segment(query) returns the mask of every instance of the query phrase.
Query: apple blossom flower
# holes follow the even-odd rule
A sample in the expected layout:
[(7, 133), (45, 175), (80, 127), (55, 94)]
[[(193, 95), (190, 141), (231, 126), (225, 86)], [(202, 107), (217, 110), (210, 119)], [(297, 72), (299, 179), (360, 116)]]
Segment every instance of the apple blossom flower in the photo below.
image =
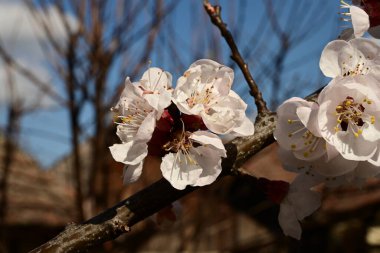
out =
[(318, 98), (319, 107), (318, 116), (318, 124), (322, 137), (331, 145), (346, 159), (358, 161), (366, 161), (374, 157), (377, 150), (380, 137), (380, 125), (379, 121), (380, 113), (380, 101), (377, 95), (379, 92), (369, 85), (364, 85), (362, 81), (369, 81), (372, 79), (364, 79), (359, 82), (359, 79), (333, 79), (328, 86), (323, 89)]
[(334, 78), (337, 77), (355, 77), (363, 75), (368, 75), (370, 74), (376, 78), (380, 73), (380, 69), (379, 65), (380, 61), (380, 46), (375, 42), (365, 38), (357, 38), (349, 41), (339, 40), (335, 40), (327, 44), (322, 53), (320, 60), (320, 68), (325, 76)]
[(171, 85), (172, 81), (172, 77), (170, 73), (163, 70), (159, 68), (153, 67), (145, 71), (140, 81), (141, 82), (136, 83), (140, 90), (139, 90), (141, 94), (153, 108), (159, 112), (162, 112), (165, 108), (169, 106), (171, 102), (172, 89)]
[(210, 184), (215, 181), (217, 177), (222, 171), (221, 164), (222, 157), (226, 157), (226, 151), (219, 137), (218, 136), (207, 131), (197, 131), (192, 133), (187, 131), (182, 130), (174, 134), (174, 139), (163, 146), (169, 153), (162, 158), (161, 169), (163, 175), (171, 184), (175, 188), (180, 190), (185, 189), (186, 185), (197, 186), (202, 186)]
[(277, 110), (278, 119), (276, 128), (273, 135), (281, 147), (292, 152), (295, 157), (302, 160), (315, 160), (325, 155), (326, 151), (325, 145), (326, 143), (324, 139), (320, 135), (317, 123), (317, 112), (318, 106), (316, 103), (307, 101), (301, 98), (293, 97), (282, 103)]
[(233, 134), (236, 136), (246, 136), (254, 134), (254, 127), (252, 122), (246, 117), (245, 112), (247, 105), (231, 88), (234, 76), (233, 70), (214, 61), (206, 59), (202, 59), (193, 63), (183, 76), (178, 79), (177, 85), (173, 93), (173, 101), (181, 112), (185, 114), (201, 116), (204, 123), (209, 130), (218, 134)]
[(380, 167), (374, 166), (365, 161), (357, 162), (355, 168), (341, 175), (326, 177), (315, 171), (312, 164), (307, 164), (307, 161), (297, 160), (305, 165), (294, 171), (299, 173), (293, 182), (290, 184), (288, 193), (280, 204), (279, 223), (285, 235), (290, 236), (299, 240), (301, 237), (302, 230), (299, 222), (305, 217), (312, 214), (321, 204), (320, 194), (314, 191), (313, 187), (317, 186), (323, 183), (326, 187), (337, 187), (342, 185), (353, 184), (360, 186), (366, 179), (378, 175), (380, 171)]
[(148, 147), (147, 143), (151, 138), (156, 125), (156, 120), (158, 112), (142, 97), (136, 85), (131, 83), (131, 81), (127, 77), (124, 90), (117, 105), (113, 110), (118, 114), (117, 119), (117, 134), (122, 143), (120, 144), (115, 144), (110, 147), (111, 154), (116, 161), (126, 164), (127, 171), (124, 174), (124, 182), (132, 182), (138, 179), (141, 174), (143, 160), (146, 156), (148, 151)]

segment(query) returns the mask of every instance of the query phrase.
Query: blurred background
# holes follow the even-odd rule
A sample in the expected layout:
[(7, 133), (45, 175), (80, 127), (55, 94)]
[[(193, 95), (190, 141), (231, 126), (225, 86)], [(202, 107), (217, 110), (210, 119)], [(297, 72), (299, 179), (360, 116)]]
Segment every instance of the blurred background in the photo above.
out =
[[(129, 186), (122, 186), (122, 165), (113, 161), (107, 147), (118, 141), (109, 108), (116, 104), (127, 76), (136, 81), (149, 66), (160, 67), (173, 74), (173, 86), (189, 65), (197, 59), (208, 58), (229, 66), (235, 70), (234, 90), (240, 94), (249, 106), (248, 115), (254, 120), (255, 108), (241, 72), (229, 57), (230, 50), (204, 11), (201, 0), (81, 0), (38, 0), (32, 1), (0, 0), (0, 252), (25, 252), (52, 238), (70, 224), (84, 221), (157, 180), (160, 174), (157, 164), (145, 172), (138, 182)], [(347, 188), (325, 193), (322, 209), (303, 223), (304, 235), (300, 242), (284, 237), (277, 223), (278, 207), (272, 203), (258, 190), (254, 178), (225, 178), (214, 185), (197, 190), (175, 205), (178, 213), (176, 223), (158, 225), (154, 217), (138, 224), (127, 234), (92, 252), (372, 252), (380, 252), (380, 231), (378, 206), (380, 202), (380, 188), (375, 180), (359, 190)], [(328, 82), (318, 68), (320, 54), (326, 43), (337, 37), (341, 30), (351, 25), (340, 20), (339, 0), (248, 0), (230, 1), (211, 2), (222, 6), (222, 15), (264, 96), (273, 110), (284, 100), (292, 96), (305, 96)], [(272, 145), (249, 164), (256, 174), (271, 172), (276, 179), (290, 179), (291, 175), (282, 171), (275, 152), (276, 146)]]

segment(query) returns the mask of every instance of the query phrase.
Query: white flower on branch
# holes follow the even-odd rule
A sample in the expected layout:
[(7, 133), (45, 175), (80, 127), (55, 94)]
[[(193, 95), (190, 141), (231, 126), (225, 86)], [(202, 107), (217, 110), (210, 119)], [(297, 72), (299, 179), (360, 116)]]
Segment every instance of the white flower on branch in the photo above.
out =
[(343, 40), (335, 40), (327, 44), (322, 53), (320, 61), (320, 68), (325, 76), (334, 78), (337, 77), (356, 77), (364, 75), (371, 75), (378, 78), (380, 75), (380, 46), (375, 42), (371, 40), (363, 38), (357, 38), (347, 42)]
[(252, 122), (246, 117), (245, 112), (247, 105), (235, 92), (230, 89), (234, 78), (234, 74), (232, 69), (228, 67), (211, 60), (203, 59), (193, 63), (183, 76), (178, 79), (176, 88), (173, 94), (173, 101), (182, 113), (201, 116), (204, 123), (208, 129), (217, 134), (232, 134), (236, 136), (247, 136), (254, 134), (254, 127)]
[(114, 110), (118, 114), (117, 119), (117, 134), (123, 144), (115, 144), (110, 147), (111, 154), (116, 161), (126, 164), (126, 170), (124, 174), (124, 182), (129, 183), (137, 180), (141, 174), (143, 160), (147, 155), (148, 151), (148, 147), (147, 143), (151, 138), (156, 125), (156, 119), (161, 116), (143, 97), (138, 87), (139, 83), (132, 84), (128, 77), (127, 79), (124, 90), (119, 101)]
[(197, 131), (192, 133), (185, 131), (178, 131), (173, 139), (164, 146), (169, 153), (162, 158), (161, 169), (163, 175), (171, 184), (174, 188), (182, 190), (188, 185), (195, 186), (202, 186), (210, 184), (215, 181), (218, 176), (222, 171), (221, 164), (222, 157), (226, 157), (226, 151), (219, 137), (216, 135), (206, 131)]
[[(339, 153), (345, 158), (350, 160), (363, 161), (374, 159), (378, 162), (379, 157), (374, 156), (378, 148), (380, 136), (380, 101), (378, 95), (380, 91), (369, 85), (372, 79), (368, 78), (357, 79), (334, 79), (320, 94), (318, 100), (319, 105), (318, 118), (318, 122), (322, 137), (330, 144), (334, 146)], [(367, 81), (366, 86), (362, 83)]]
[(317, 122), (317, 113), (318, 105), (313, 102), (309, 102), (301, 98), (293, 97), (282, 103), (277, 110), (278, 119), (276, 128), (274, 132), (274, 136), (281, 148), (291, 151), (297, 159), (312, 161), (310, 160), (315, 160), (323, 156), (326, 152), (325, 144), (326, 143), (319, 133)]
[(163, 70), (159, 68), (154, 67), (148, 69), (143, 75), (138, 85), (140, 89), (141, 94), (153, 108), (159, 112), (159, 115), (167, 107), (170, 105), (171, 101), (172, 89), (171, 84), (172, 86), (172, 77), (170, 73)]

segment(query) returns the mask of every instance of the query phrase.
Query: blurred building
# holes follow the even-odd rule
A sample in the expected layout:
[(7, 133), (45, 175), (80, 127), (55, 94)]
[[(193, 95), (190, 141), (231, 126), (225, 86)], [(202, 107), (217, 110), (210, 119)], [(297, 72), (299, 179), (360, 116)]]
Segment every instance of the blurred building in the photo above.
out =
[[(72, 203), (73, 193), (71, 188), (64, 187), (62, 180), (63, 174), (53, 170), (42, 170), (31, 156), (17, 147), (12, 157), (7, 179), (6, 192), (6, 207), (4, 220), (4, 224), (1, 228), (4, 244), (0, 250), (7, 252), (25, 252), (33, 247), (46, 241), (61, 230), (72, 221), (73, 209)], [(2, 168), (4, 159), (7, 154), (3, 147), (4, 138), (0, 138), (0, 164)], [(2, 179), (4, 175), (3, 167), (0, 171), (0, 178)]]

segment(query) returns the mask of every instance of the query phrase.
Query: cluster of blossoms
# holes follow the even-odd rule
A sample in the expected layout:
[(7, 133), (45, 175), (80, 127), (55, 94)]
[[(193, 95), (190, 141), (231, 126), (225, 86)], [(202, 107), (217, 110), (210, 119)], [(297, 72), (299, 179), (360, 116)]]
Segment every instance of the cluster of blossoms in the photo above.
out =
[(177, 189), (184, 189), (187, 185), (196, 186), (201, 186), (213, 183), (221, 172), (221, 159), (227, 155), (220, 135), (245, 136), (252, 135), (254, 131), (253, 123), (247, 118), (245, 111), (247, 106), (237, 94), (231, 90), (234, 74), (232, 69), (211, 60), (203, 59), (193, 63), (178, 80), (175, 89), (172, 88), (172, 75), (158, 68), (149, 68), (138, 82), (132, 82), (127, 78), (125, 84), (125, 88), (118, 103), (112, 110), (116, 114), (117, 134), (122, 143), (109, 147), (114, 160), (125, 164), (124, 183), (130, 183), (135, 181), (141, 176), (144, 160), (148, 155), (157, 156), (163, 159), (160, 168), (164, 177)]
[[(323, 184), (327, 187), (335, 187), (346, 184), (360, 184), (370, 177), (377, 177), (380, 173), (380, 46), (372, 39), (358, 37), (363, 31), (357, 32), (356, 14), (363, 11), (354, 9), (359, 7), (351, 6), (350, 9), (356, 37), (349, 40), (336, 40), (327, 44), (322, 53), (320, 61), (320, 67), (323, 74), (332, 79), (314, 101), (307, 101), (303, 99), (294, 97), (287, 100), (278, 109), (278, 123), (274, 135), (280, 146), (279, 155), (286, 169), (298, 173), (280, 207), (279, 221), (284, 233), (300, 240), (301, 234), (301, 228), (298, 221), (314, 212), (321, 205), (320, 194), (314, 190), (317, 185)], [(380, 1), (363, 1), (361, 6), (366, 11), (378, 8)], [(377, 21), (380, 16), (369, 11), (369, 16), (374, 15), (371, 23)]]

